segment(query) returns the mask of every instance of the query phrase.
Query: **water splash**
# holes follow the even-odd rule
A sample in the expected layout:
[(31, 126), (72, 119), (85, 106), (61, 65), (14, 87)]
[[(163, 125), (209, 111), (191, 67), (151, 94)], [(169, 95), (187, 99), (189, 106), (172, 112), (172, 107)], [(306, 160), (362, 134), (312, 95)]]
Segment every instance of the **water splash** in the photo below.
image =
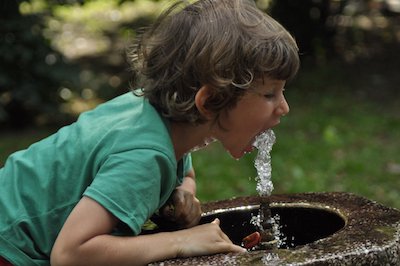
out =
[(279, 232), (275, 231), (274, 221), (271, 216), (272, 216), (268, 197), (272, 192), (273, 188), (273, 184), (271, 178), (272, 167), (271, 166), (271, 156), (270, 154), (272, 147), (276, 140), (274, 132), (270, 129), (268, 129), (257, 137), (253, 145), (258, 151), (254, 164), (257, 171), (257, 175), (256, 179), (257, 183), (256, 189), (261, 198), (259, 213), (259, 230), (261, 238), (260, 248), (267, 249), (272, 249), (276, 247), (278, 235)]
[(260, 196), (269, 196), (273, 189), (273, 184), (271, 180), (271, 174), (272, 170), (271, 163), (271, 158), (270, 153), (272, 149), (273, 144), (275, 143), (276, 139), (275, 135), (271, 128), (267, 130), (258, 136), (252, 145), (258, 149), (258, 153), (255, 160), (255, 167), (257, 171), (257, 178), (256, 176), (257, 185), (256, 189)]
[(216, 139), (214, 138), (205, 138), (202, 143), (196, 146), (191, 149), (190, 148), (190, 152), (194, 152), (202, 149), (206, 147), (210, 144), (216, 141)]

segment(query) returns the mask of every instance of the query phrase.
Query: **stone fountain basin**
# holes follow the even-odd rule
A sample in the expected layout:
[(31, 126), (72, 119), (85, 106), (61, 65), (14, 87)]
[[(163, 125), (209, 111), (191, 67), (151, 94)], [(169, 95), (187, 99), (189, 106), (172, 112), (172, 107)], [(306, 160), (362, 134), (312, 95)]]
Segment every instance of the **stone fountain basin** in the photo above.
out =
[[(330, 193), (311, 193), (272, 195), (270, 198), (272, 215), (279, 214), (282, 231), (288, 241), (278, 249), (272, 250), (257, 250), (242, 254), (220, 254), (182, 259), (174, 259), (152, 264), (153, 265), (308, 265), (400, 265), (400, 210), (387, 207), (362, 197), (350, 193), (332, 192)], [(209, 222), (219, 217), (221, 223), (221, 228), (236, 244), (240, 244), (243, 238), (256, 230), (249, 220), (252, 216), (257, 215), (260, 201), (259, 196), (250, 196), (206, 203), (202, 205), (203, 213), (201, 223)]]
[[(310, 243), (320, 239), (325, 238), (342, 229), (346, 223), (345, 217), (338, 212), (329, 208), (323, 206), (319, 206), (302, 203), (274, 203), (270, 205), (272, 217), (279, 216), (279, 228), (281, 241), (279, 243), (279, 248), (287, 249)], [(257, 216), (259, 212), (259, 205), (244, 206), (231, 208), (213, 210), (204, 214), (200, 222), (201, 224), (211, 222), (217, 217), (220, 221), (220, 227), (229, 237), (234, 244), (241, 245), (243, 238), (258, 230), (258, 228), (251, 222), (252, 218)]]

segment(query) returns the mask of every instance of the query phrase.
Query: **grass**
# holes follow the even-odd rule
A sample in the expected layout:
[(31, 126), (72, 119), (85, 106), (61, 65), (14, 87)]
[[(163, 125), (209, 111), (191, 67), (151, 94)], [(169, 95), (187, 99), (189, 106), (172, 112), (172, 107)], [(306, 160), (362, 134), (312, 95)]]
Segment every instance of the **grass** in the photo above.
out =
[[(280, 126), (275, 129), (277, 141), (272, 150), (272, 158), (274, 193), (320, 192), (327, 191), (342, 191), (355, 193), (389, 206), (400, 208), (400, 163), (399, 154), (400, 140), (398, 133), (400, 129), (400, 105), (396, 97), (387, 97), (385, 101), (361, 96), (351, 87), (356, 83), (341, 84), (340, 77), (334, 76), (340, 80), (324, 80), (324, 73), (314, 72), (303, 73), (303, 77), (290, 85), (286, 93), (291, 109), (289, 115), (283, 118)], [(224, 199), (236, 196), (256, 194), (255, 181), (256, 172), (253, 164), (256, 151), (238, 161), (231, 158), (217, 142), (204, 149), (193, 154), (193, 159), (198, 181), (198, 197), (203, 201)], [(0, 133), (0, 166), (11, 152), (27, 147), (31, 143), (51, 133), (53, 129), (40, 129), (16, 133), (17, 132)], [(319, 86), (329, 86), (320, 93)], [(315, 76), (320, 77), (320, 81), (315, 81)]]

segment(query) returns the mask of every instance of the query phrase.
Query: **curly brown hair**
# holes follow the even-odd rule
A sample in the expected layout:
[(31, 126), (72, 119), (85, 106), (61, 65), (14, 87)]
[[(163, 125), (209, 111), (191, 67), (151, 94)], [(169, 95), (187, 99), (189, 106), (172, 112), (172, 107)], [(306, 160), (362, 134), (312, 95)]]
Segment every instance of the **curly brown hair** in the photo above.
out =
[(205, 103), (205, 107), (214, 112), (217, 118), (221, 112), (233, 108), (239, 99), (252, 85), (253, 81), (266, 77), (281, 80), (289, 80), (297, 73), (299, 66), (298, 48), (294, 39), (278, 22), (257, 8), (252, 0), (201, 0), (192, 4), (182, 1), (177, 2), (163, 13), (148, 31), (142, 33), (131, 54), (135, 75), (133, 92), (137, 95), (141, 95), (149, 99), (150, 103), (167, 118), (173, 121), (196, 123), (203, 123), (204, 119), (197, 110), (194, 99), (197, 92), (204, 84), (212, 88), (212, 94)]

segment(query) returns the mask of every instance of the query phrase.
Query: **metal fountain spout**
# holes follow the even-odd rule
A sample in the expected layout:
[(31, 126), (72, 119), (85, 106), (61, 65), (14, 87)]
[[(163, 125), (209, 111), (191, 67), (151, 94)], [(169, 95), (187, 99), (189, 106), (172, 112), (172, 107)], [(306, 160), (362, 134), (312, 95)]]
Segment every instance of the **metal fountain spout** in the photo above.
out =
[(261, 196), (260, 209), (260, 226), (261, 224), (260, 233), (260, 249), (268, 250), (277, 248), (277, 241), (275, 238), (276, 232), (274, 232), (273, 220), (271, 212), (270, 204), (270, 200), (267, 196), (263, 196), (262, 198)]

